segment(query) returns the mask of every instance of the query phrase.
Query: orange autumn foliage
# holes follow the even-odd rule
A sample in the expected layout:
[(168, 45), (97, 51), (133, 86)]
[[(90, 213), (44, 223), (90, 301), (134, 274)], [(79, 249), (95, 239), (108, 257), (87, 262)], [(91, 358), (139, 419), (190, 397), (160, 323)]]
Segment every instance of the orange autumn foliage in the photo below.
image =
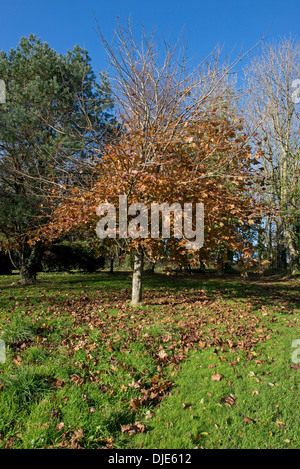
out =
[[(169, 125), (168, 130), (160, 131), (167, 126), (148, 126), (147, 131), (134, 126), (127, 126), (117, 140), (107, 146), (101, 162), (94, 166), (91, 176), (91, 182), (84, 188), (74, 187), (53, 190), (51, 204), (55, 208), (46, 229), (40, 232), (38, 236), (52, 240), (75, 228), (83, 229), (89, 235), (95, 235), (96, 224), (99, 218), (96, 214), (96, 208), (103, 202), (113, 203), (117, 208), (119, 195), (127, 195), (129, 205), (139, 201), (149, 206), (152, 202), (163, 203), (204, 203), (205, 219), (204, 227), (205, 239), (201, 254), (202, 260), (214, 257), (218, 260), (225, 258), (227, 248), (231, 251), (244, 250), (247, 256), (249, 245), (242, 234), (252, 226), (261, 210), (252, 196), (252, 187), (255, 181), (255, 166), (260, 149), (254, 154), (249, 143), (249, 137), (244, 133), (241, 119), (221, 116), (215, 111), (206, 116), (190, 118), (188, 123)], [(173, 237), (164, 242), (160, 239), (129, 239), (125, 245), (128, 250), (141, 246), (151, 261), (163, 257), (173, 264), (181, 264), (187, 263), (186, 240)], [(194, 252), (190, 263), (199, 260), (198, 253)]]

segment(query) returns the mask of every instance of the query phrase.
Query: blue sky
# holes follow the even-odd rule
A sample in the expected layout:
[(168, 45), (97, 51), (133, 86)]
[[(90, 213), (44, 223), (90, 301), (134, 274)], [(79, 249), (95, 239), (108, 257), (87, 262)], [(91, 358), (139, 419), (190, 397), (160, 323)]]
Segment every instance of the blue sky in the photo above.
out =
[(278, 39), (282, 36), (298, 36), (300, 20), (300, 0), (253, 0), (249, 1), (237, 0), (154, 0), (147, 2), (140, 0), (20, 0), (10, 0), (0, 4), (0, 49), (7, 51), (16, 45), (21, 37), (34, 33), (56, 50), (63, 53), (72, 48), (77, 43), (89, 51), (95, 71), (106, 69), (105, 55), (96, 32), (98, 22), (105, 36), (110, 40), (118, 17), (121, 24), (125, 24), (129, 16), (131, 16), (134, 32), (139, 36), (142, 23), (148, 31), (155, 25), (158, 35), (165, 34), (168, 38), (170, 29), (172, 38), (176, 39), (182, 30), (188, 42), (188, 55), (194, 58), (203, 58), (218, 44), (224, 45), (224, 51), (228, 56), (234, 49), (237, 53), (241, 46), (246, 50), (257, 42), (265, 32), (270, 39)]

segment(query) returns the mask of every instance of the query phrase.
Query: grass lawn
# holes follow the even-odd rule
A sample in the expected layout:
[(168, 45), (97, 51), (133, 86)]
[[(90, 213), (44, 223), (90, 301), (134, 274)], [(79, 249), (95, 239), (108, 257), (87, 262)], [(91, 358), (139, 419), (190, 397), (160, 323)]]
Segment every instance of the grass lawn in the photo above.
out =
[(243, 280), (237, 277), (219, 278), (212, 276), (173, 277), (161, 274), (146, 275), (144, 285), (144, 305), (138, 309), (130, 306), (131, 277), (127, 272), (117, 272), (112, 275), (106, 273), (90, 274), (41, 274), (37, 285), (20, 288), (17, 276), (0, 276), (0, 338), (6, 343), (6, 363), (0, 365), (0, 448), (164, 448), (175, 449), (206, 448), (299, 448), (300, 421), (299, 400), (299, 368), (292, 342), (300, 338), (299, 321), (299, 278)]

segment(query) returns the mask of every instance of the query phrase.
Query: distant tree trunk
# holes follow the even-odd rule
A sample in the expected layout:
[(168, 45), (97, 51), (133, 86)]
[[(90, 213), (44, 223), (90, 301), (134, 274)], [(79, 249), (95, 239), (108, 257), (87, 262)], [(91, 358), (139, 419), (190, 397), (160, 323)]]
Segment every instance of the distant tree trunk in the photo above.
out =
[(299, 264), (299, 252), (296, 245), (295, 240), (296, 239), (295, 234), (293, 237), (293, 233), (291, 233), (292, 229), (287, 229), (286, 235), (287, 237), (287, 243), (289, 251), (290, 258), (289, 261), (289, 271), (292, 275), (296, 271)]
[(206, 268), (206, 265), (205, 264), (201, 259), (200, 257), (199, 262), (200, 266), (199, 267), (200, 272), (205, 272)]
[(227, 249), (227, 259), (224, 263), (224, 273), (229, 272), (233, 271), (232, 270), (233, 259), (234, 253), (229, 249)]
[(110, 260), (110, 273), (112, 274), (114, 271), (114, 256), (112, 256)]
[(36, 282), (36, 277), (41, 265), (41, 261), (43, 254), (45, 248), (41, 245), (35, 245), (30, 251), (29, 255), (25, 257), (23, 254), (20, 258), (19, 265), (19, 269), (21, 281), (22, 285), (32, 284)]
[(268, 228), (269, 232), (268, 240), (268, 244), (267, 253), (268, 251), (267, 257), (267, 261), (268, 259), (270, 263), (271, 261), (271, 266), (273, 269), (274, 265), (273, 247), (272, 232), (271, 219), (269, 218)]
[(143, 263), (143, 252), (141, 248), (138, 248), (134, 253), (133, 279), (132, 280), (132, 305), (134, 306), (140, 304), (142, 300), (142, 285)]
[(286, 250), (284, 230), (284, 221), (280, 219), (277, 224), (276, 229), (277, 227), (276, 239), (277, 237), (277, 244), (276, 248), (277, 254), (277, 263), (276, 267), (279, 272), (282, 272), (286, 270), (287, 266)]

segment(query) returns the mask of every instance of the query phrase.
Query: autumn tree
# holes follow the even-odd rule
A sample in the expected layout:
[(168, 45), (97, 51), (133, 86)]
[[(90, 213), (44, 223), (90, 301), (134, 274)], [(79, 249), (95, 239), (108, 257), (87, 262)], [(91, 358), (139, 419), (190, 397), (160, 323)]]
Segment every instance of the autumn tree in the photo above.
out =
[[(193, 70), (188, 70), (184, 48), (165, 44), (164, 54), (160, 54), (154, 35), (144, 35), (141, 46), (136, 45), (130, 26), (124, 30), (119, 25), (112, 46), (108, 43), (99, 31), (101, 40), (110, 59), (114, 72), (112, 76), (112, 91), (117, 107), (121, 131), (116, 142), (107, 145), (102, 161), (94, 166), (93, 184), (86, 191), (76, 187), (67, 198), (59, 191), (54, 191), (53, 200), (64, 200), (58, 205), (54, 219), (50, 222), (48, 232), (54, 237), (76, 226), (94, 233), (98, 219), (96, 211), (101, 202), (113, 203), (118, 212), (119, 196), (126, 195), (128, 204), (144, 204), (150, 212), (151, 204), (174, 203), (205, 203), (205, 244), (204, 255), (209, 256), (214, 252), (219, 256), (225, 256), (226, 248), (243, 250), (246, 246), (242, 236), (238, 236), (237, 226), (254, 224), (257, 210), (250, 194), (253, 153), (240, 119), (226, 112), (226, 103), (216, 103), (217, 90), (242, 57), (238, 58), (235, 63), (219, 65), (220, 56), (213, 54)], [(136, 218), (131, 212), (132, 231), (126, 240), (126, 249), (131, 252), (134, 260), (133, 273), (132, 304), (138, 304), (142, 297), (142, 273), (145, 255), (153, 261), (163, 257), (172, 263), (185, 263), (188, 256), (197, 258), (198, 254), (195, 250), (189, 250), (188, 236), (164, 238), (162, 230), (155, 236), (141, 237), (140, 213)], [(175, 228), (177, 218), (173, 216), (171, 229)], [(120, 237), (120, 225), (116, 231), (116, 238)]]

